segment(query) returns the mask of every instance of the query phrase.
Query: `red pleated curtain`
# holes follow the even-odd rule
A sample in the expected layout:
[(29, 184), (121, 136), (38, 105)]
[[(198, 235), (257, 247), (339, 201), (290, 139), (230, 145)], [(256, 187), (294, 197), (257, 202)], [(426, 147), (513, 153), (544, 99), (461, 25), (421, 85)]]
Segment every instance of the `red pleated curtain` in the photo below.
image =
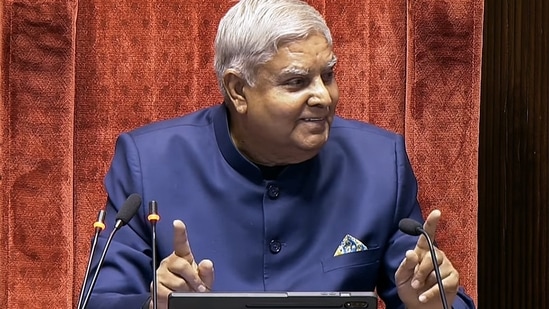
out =
[[(0, 138), (1, 204), (0, 302), (3, 308), (73, 308), (85, 268), (94, 218), (106, 201), (102, 181), (112, 155), (116, 136), (121, 132), (149, 122), (183, 114), (221, 102), (212, 67), (213, 41), (218, 21), (233, 1), (173, 0), (54, 0), (44, 1), (4, 0), (0, 8), (2, 22)], [(371, 122), (405, 135), (409, 154), (420, 184), (420, 201), (425, 212), (438, 207), (444, 212), (436, 242), (445, 250), (461, 273), (461, 281), (471, 295), (476, 296), (477, 166), (482, 20), (483, 0), (309, 0), (324, 15), (333, 32), (338, 58), (337, 77), (341, 92), (339, 115)]]

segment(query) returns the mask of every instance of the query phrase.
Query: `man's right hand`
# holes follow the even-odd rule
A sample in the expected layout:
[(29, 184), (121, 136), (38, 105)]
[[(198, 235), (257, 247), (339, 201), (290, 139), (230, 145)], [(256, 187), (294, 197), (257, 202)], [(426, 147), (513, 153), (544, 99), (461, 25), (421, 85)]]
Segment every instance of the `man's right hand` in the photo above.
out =
[[(197, 264), (195, 261), (189, 245), (185, 224), (179, 220), (173, 221), (174, 231), (174, 252), (169, 256), (162, 260), (157, 270), (158, 290), (158, 308), (167, 308), (168, 298), (169, 294), (173, 292), (207, 292), (211, 290), (214, 278), (214, 271), (212, 261), (206, 259)], [(152, 301), (149, 307), (152, 308)], [(151, 291), (153, 290), (151, 282)]]

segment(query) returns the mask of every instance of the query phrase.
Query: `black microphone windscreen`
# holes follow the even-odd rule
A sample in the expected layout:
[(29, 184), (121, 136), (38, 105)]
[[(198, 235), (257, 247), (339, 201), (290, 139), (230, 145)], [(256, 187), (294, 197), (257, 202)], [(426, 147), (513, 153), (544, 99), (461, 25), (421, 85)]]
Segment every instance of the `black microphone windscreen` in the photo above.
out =
[(120, 220), (122, 224), (121, 226), (126, 225), (132, 218), (137, 212), (141, 204), (142, 199), (141, 198), (139, 194), (135, 193), (129, 196), (124, 203), (121, 208), (116, 217), (116, 221)]
[(399, 229), (403, 232), (409, 235), (416, 236), (418, 236), (422, 234), (422, 230), (423, 228), (421, 224), (417, 221), (413, 219), (409, 218), (403, 218), (399, 223)]

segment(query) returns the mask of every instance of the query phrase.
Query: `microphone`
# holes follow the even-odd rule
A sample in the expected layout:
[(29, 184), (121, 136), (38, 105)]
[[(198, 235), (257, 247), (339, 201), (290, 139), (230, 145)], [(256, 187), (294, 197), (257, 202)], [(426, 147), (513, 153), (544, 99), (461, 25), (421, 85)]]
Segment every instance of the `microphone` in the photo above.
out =
[(151, 224), (152, 250), (153, 277), (153, 284), (152, 299), (153, 309), (157, 309), (158, 292), (157, 269), (157, 257), (156, 242), (157, 244), (156, 235), (156, 223), (160, 220), (160, 216), (158, 214), (158, 204), (155, 200), (149, 201), (149, 214), (147, 218)]
[(98, 240), (99, 235), (105, 228), (105, 223), (106, 210), (100, 210), (96, 222), (92, 225), (95, 229), (95, 233), (90, 252), (88, 259), (88, 262), (80, 292), (77, 308), (80, 308), (83, 300), (84, 294), (84, 290), (87, 284), (89, 274), (91, 267), (92, 258), (95, 252)]
[(107, 251), (116, 232), (122, 227), (129, 223), (129, 222), (137, 212), (141, 204), (141, 196), (135, 193), (129, 196), (123, 204), (121, 208), (117, 214), (115, 224), (111, 233), (108, 238), (104, 248), (103, 249), (93, 277), (91, 283), (81, 307), (77, 309), (85, 309), (90, 297), (102, 265), (104, 261)]
[(442, 281), (434, 247), (430, 238), (427, 232), (423, 228), (422, 224), (411, 218), (403, 218), (399, 223), (399, 229), (404, 233), (413, 236), (418, 236), (422, 235), (426, 238), (431, 255), (432, 262), (433, 264), (437, 282), (439, 289), (441, 299), (444, 309), (448, 309), (447, 301), (445, 295)]

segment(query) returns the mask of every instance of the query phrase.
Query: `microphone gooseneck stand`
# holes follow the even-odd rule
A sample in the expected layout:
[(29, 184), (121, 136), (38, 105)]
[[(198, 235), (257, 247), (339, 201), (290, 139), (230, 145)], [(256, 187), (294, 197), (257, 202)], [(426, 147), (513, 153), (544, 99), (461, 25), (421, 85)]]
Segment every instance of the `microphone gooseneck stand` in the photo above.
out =
[(156, 227), (156, 223), (160, 220), (160, 216), (158, 214), (158, 204), (155, 200), (149, 201), (149, 212), (148, 219), (151, 224), (152, 251), (153, 278), (153, 284), (152, 299), (153, 309), (157, 309), (158, 297), (158, 291), (157, 268), (157, 252)]

